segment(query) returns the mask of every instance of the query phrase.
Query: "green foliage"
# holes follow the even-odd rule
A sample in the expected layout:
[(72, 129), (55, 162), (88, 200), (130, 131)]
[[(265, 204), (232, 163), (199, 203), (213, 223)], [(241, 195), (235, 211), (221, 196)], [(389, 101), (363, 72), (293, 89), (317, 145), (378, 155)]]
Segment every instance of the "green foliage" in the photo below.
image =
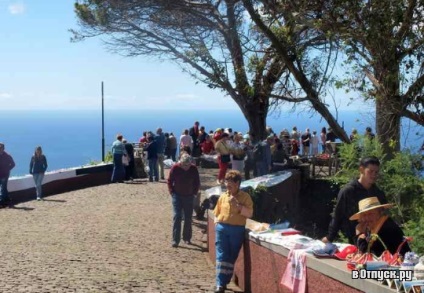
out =
[[(412, 250), (421, 255), (424, 254), (424, 217), (419, 217), (416, 221), (412, 220), (408, 221), (404, 226), (404, 231), (405, 235), (414, 237), (413, 238), (413, 240), (410, 244)], [(424, 214), (424, 209), (422, 208), (417, 208), (417, 209), (421, 215)]]
[(383, 151), (382, 146), (378, 141), (377, 137), (374, 139), (370, 139), (364, 136), (358, 135), (351, 144), (344, 144), (338, 148), (339, 158), (342, 167), (335, 177), (332, 178), (336, 183), (341, 184), (345, 184), (354, 178), (358, 177), (359, 162), (362, 157), (375, 156), (379, 158), (384, 163), (385, 156)]
[[(105, 158), (104, 162), (107, 163), (112, 163), (113, 161), (113, 156), (111, 152), (112, 151), (108, 151), (105, 156)], [(100, 161), (90, 160), (88, 164), (89, 165), (96, 165), (102, 162)]]
[(337, 236), (337, 242), (344, 243), (349, 243), (349, 240), (340, 230)]
[(252, 218), (257, 221), (261, 220), (259, 218), (261, 203), (261, 195), (266, 193), (268, 192), (266, 187), (262, 186), (258, 186), (256, 189), (250, 188), (247, 191), (250, 195), (252, 199), (254, 206), (254, 212)]
[(111, 151), (108, 151), (105, 156), (105, 162), (113, 162), (113, 156)]
[(289, 218), (289, 212), (286, 210), (278, 206), (278, 200), (274, 197), (272, 195), (267, 187), (260, 185), (254, 189), (250, 187), (247, 191), (251, 196), (254, 206), (254, 211), (252, 219), (259, 222), (274, 223), (279, 223)]
[(406, 235), (414, 237), (413, 247), (415, 252), (420, 253), (424, 253), (424, 218), (422, 217), (424, 209), (424, 179), (419, 177), (419, 173), (422, 169), (422, 156), (418, 154), (414, 154), (409, 151), (395, 152), (393, 159), (387, 160), (377, 139), (371, 140), (365, 137), (359, 137), (350, 144), (344, 144), (339, 149), (339, 155), (342, 167), (341, 170), (331, 179), (340, 184), (344, 184), (358, 176), (359, 160), (364, 157), (372, 155), (380, 158), (381, 164), (378, 185), (386, 194), (388, 201), (396, 204), (395, 208), (391, 209), (391, 215), (393, 219), (405, 227), (404, 231)]

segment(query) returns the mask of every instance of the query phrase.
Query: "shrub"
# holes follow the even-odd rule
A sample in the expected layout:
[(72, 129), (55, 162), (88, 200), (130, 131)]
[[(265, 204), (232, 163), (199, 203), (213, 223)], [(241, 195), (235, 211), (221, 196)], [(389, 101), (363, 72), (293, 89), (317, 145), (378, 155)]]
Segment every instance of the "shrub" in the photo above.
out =
[(395, 152), (393, 159), (387, 160), (377, 139), (371, 139), (360, 137), (350, 144), (343, 144), (339, 149), (339, 156), (342, 167), (340, 171), (331, 179), (335, 182), (343, 185), (352, 179), (358, 176), (359, 162), (360, 158), (373, 155), (380, 158), (381, 164), (378, 185), (386, 194), (388, 201), (396, 204), (395, 208), (391, 209), (392, 218), (404, 227), (404, 231), (406, 235), (414, 237), (414, 241), (411, 245), (417, 253), (424, 253), (424, 218), (422, 217), (424, 210), (420, 207), (424, 206), (424, 180), (419, 174), (422, 169), (422, 162), (423, 156), (418, 154), (414, 154), (407, 150), (400, 152)]

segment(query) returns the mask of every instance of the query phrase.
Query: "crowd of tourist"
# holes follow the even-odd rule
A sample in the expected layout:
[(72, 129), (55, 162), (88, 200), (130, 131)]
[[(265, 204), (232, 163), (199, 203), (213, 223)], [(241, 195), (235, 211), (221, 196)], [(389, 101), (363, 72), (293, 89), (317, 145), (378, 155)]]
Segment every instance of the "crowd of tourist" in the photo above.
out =
[[(277, 135), (271, 128), (267, 127), (267, 138), (263, 141), (256, 141), (254, 134), (234, 131), (230, 128), (220, 128), (208, 132), (197, 120), (192, 127), (183, 130), (179, 138), (173, 133), (163, 132), (162, 128), (158, 128), (155, 133), (151, 131), (145, 131), (139, 141), (138, 147), (142, 148), (147, 154), (146, 162), (149, 168), (149, 182), (165, 180), (164, 159), (170, 159), (176, 163), (178, 148), (181, 154), (186, 153), (194, 158), (202, 155), (216, 155), (219, 167), (217, 182), (223, 184), (226, 172), (230, 163), (233, 170), (238, 170), (248, 180), (252, 172), (254, 177), (264, 175), (271, 171), (274, 164), (283, 163), (291, 156), (301, 155), (306, 156), (317, 155), (321, 144), (321, 151), (324, 152), (326, 143), (335, 141), (336, 137), (331, 129), (322, 128), (320, 135), (315, 131), (310, 132), (309, 127), (302, 133), (298, 132), (297, 127), (293, 127), (290, 133), (286, 128)], [(135, 170), (134, 145), (126, 140), (120, 133), (113, 143), (111, 148), (114, 166), (111, 181), (120, 182), (133, 179)], [(42, 151), (41, 146), (37, 146), (30, 161), (29, 172), (33, 177), (36, 190), (36, 200), (42, 200), (42, 183), (47, 167), (47, 160)], [(0, 142), (0, 206), (5, 206), (10, 202), (7, 189), (7, 184), (11, 171), (15, 165), (13, 158), (4, 149), (4, 144)], [(365, 135), (371, 138), (375, 137), (370, 127), (366, 127)], [(353, 141), (357, 135), (357, 131), (353, 130), (350, 137)]]
[[(147, 152), (146, 162), (149, 172), (148, 176), (150, 182), (164, 180), (164, 160), (169, 159), (176, 163), (178, 148), (179, 154), (186, 153), (193, 157), (197, 158), (203, 155), (215, 156), (219, 167), (216, 183), (223, 184), (224, 178), (230, 164), (232, 170), (238, 170), (246, 179), (267, 174), (277, 165), (285, 163), (292, 156), (315, 156), (326, 151), (326, 147), (330, 142), (335, 142), (337, 138), (331, 128), (322, 127), (320, 134), (315, 130), (311, 131), (307, 127), (303, 133), (294, 126), (290, 132), (284, 128), (280, 133), (276, 133), (268, 126), (266, 130), (266, 139), (262, 141), (257, 139), (253, 133), (242, 133), (229, 128), (220, 128), (208, 131), (197, 121), (190, 127), (184, 129), (179, 137), (172, 132), (163, 132), (162, 128), (158, 128), (155, 132), (146, 130), (138, 142), (138, 147)], [(121, 134), (112, 146), (115, 167), (111, 182), (120, 182), (132, 179), (134, 171), (134, 158), (130, 156), (134, 151), (128, 142), (124, 142)], [(371, 128), (367, 127), (364, 135), (374, 138)], [(350, 138), (355, 139), (359, 133), (353, 128)], [(121, 157), (130, 155), (128, 162), (125, 157), (122, 164)], [(121, 143), (126, 147), (120, 147)]]

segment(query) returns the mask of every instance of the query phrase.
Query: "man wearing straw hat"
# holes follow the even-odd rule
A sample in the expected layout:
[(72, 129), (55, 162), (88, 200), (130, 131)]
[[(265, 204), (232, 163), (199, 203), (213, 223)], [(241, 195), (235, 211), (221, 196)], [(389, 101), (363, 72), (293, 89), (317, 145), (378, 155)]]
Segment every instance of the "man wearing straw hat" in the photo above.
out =
[[(384, 244), (393, 255), (404, 240), (404, 234), (400, 228), (384, 211), (394, 205), (390, 203), (386, 204), (380, 203), (377, 197), (370, 197), (361, 200), (358, 204), (359, 208), (358, 212), (354, 214), (349, 218), (351, 221), (358, 220), (358, 224), (356, 227), (356, 233), (357, 245), (360, 252), (365, 253), (367, 250), (369, 244), (371, 244), (370, 251), (378, 256), (382, 254), (385, 249)], [(400, 249), (400, 254), (402, 255), (411, 250), (406, 242)], [(373, 239), (373, 234), (378, 235), (381, 241)], [(374, 241), (373, 244), (369, 242)]]
[(324, 243), (333, 242), (340, 230), (345, 234), (351, 244), (354, 244), (356, 221), (349, 221), (349, 217), (358, 212), (358, 203), (363, 199), (371, 197), (377, 197), (380, 203), (386, 204), (387, 200), (385, 194), (375, 184), (377, 180), (379, 171), (380, 163), (377, 157), (372, 156), (361, 159), (359, 169), (360, 174), (359, 179), (352, 180), (341, 189), (338, 195), (336, 204), (333, 212), (332, 219), (329, 226), (328, 233), (322, 240)]

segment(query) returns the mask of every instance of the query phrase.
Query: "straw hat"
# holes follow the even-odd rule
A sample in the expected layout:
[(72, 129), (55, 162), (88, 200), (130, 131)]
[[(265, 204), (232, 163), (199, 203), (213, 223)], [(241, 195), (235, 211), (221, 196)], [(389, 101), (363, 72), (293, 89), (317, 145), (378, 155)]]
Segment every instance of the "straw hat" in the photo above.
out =
[(381, 204), (378, 199), (377, 197), (371, 197), (360, 200), (358, 204), (359, 208), (359, 212), (356, 213), (349, 218), (351, 220), (355, 220), (359, 219), (360, 215), (366, 212), (379, 208), (385, 208), (385, 209), (389, 208), (393, 206), (393, 204)]

